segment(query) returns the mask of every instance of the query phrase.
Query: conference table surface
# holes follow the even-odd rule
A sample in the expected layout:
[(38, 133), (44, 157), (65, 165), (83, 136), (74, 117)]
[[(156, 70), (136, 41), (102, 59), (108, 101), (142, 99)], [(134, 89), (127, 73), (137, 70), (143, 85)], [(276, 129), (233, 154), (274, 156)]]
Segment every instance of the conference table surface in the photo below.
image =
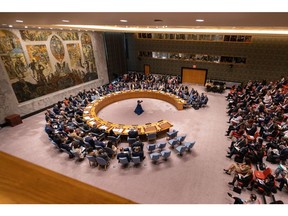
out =
[(95, 100), (86, 106), (83, 113), (83, 117), (87, 124), (92, 127), (95, 123), (99, 129), (104, 129), (107, 133), (112, 129), (115, 134), (128, 135), (129, 130), (134, 129), (138, 130), (139, 135), (143, 135), (151, 133), (158, 133), (169, 130), (173, 125), (169, 121), (165, 120), (159, 120), (151, 123), (147, 123), (142, 125), (132, 124), (132, 125), (112, 123), (101, 118), (97, 115), (99, 111), (108, 105), (118, 101), (127, 99), (136, 98), (150, 98), (162, 100), (172, 104), (179, 110), (183, 110), (183, 107), (186, 101), (173, 94), (161, 91), (151, 90), (128, 90), (124, 91), (121, 91), (108, 94)]

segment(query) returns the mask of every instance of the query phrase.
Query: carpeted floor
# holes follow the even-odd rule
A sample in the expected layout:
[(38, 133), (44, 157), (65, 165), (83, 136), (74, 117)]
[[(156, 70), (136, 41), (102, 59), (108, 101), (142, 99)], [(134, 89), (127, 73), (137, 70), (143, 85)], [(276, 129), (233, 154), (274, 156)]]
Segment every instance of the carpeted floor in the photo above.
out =
[[(128, 168), (123, 168), (116, 159), (112, 160), (107, 171), (100, 170), (90, 167), (87, 159), (81, 162), (77, 162), (73, 159), (69, 159), (66, 153), (61, 153), (53, 147), (44, 131), (45, 120), (43, 112), (23, 120), (23, 124), (13, 127), (5, 127), (0, 130), (0, 150), (73, 178), (103, 189), (139, 203), (148, 204), (225, 204), (232, 203), (232, 199), (226, 195), (228, 191), (233, 192), (228, 184), (233, 178), (223, 173), (223, 168), (227, 168), (233, 161), (225, 157), (227, 149), (231, 141), (224, 136), (226, 130), (228, 126), (227, 121), (225, 94), (207, 92), (209, 99), (208, 106), (199, 110), (189, 109), (178, 111), (172, 104), (154, 99), (143, 99), (142, 107), (145, 111), (140, 117), (133, 112), (136, 106), (136, 99), (131, 99), (117, 102), (106, 107), (100, 111), (99, 116), (104, 119), (115, 123), (132, 124), (141, 124), (166, 119), (174, 125), (173, 129), (179, 130), (178, 135), (187, 135), (186, 141), (197, 141), (191, 152), (184, 153), (182, 157), (177, 155), (175, 150), (171, 149), (172, 153), (168, 161), (161, 160), (156, 164), (152, 163), (145, 147), (146, 158), (140, 167), (135, 167), (131, 164)], [(277, 199), (281, 199), (288, 204), (287, 193), (283, 191), (276, 194)], [(240, 196), (247, 199), (251, 192), (244, 190)], [(205, 91), (203, 86), (192, 85), (200, 93)], [(165, 137), (156, 141), (158, 142), (165, 141)], [(128, 146), (125, 141), (119, 146)], [(170, 149), (167, 144), (166, 149)]]

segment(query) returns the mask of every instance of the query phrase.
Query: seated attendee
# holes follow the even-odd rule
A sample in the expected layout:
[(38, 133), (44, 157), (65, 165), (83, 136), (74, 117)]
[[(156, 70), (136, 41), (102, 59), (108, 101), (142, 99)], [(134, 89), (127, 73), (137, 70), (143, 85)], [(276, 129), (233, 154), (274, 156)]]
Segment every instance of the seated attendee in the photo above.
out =
[(253, 190), (253, 188), (257, 188), (264, 191), (266, 193), (264, 194), (270, 195), (273, 191), (273, 193), (277, 192), (277, 190), (275, 184), (275, 178), (272, 174), (268, 174), (266, 178), (264, 180), (258, 179), (253, 180), (250, 185), (251, 187), (246, 188), (249, 190)]
[(224, 169), (225, 173), (229, 175), (230, 175), (234, 172), (236, 173), (234, 174), (241, 173), (239, 174), (244, 174), (244, 175), (248, 173), (253, 172), (251, 167), (251, 163), (250, 159), (246, 158), (245, 159), (244, 163), (238, 164), (240, 163), (234, 163), (230, 166), (229, 167), (228, 169)]
[(259, 198), (258, 200), (257, 197), (255, 194), (251, 194), (249, 199), (247, 200), (241, 199), (243, 198), (233, 196), (232, 194), (228, 193), (229, 196), (234, 199), (234, 203), (232, 204), (260, 204)]
[(132, 149), (136, 147), (140, 147), (140, 150), (143, 151), (144, 145), (141, 141), (137, 141), (133, 143), (131, 147), (132, 147)]
[(54, 132), (54, 128), (53, 128), (50, 120), (46, 123), (45, 128), (45, 132), (49, 135), (53, 134)]
[(117, 147), (114, 145), (113, 144), (111, 141), (108, 141), (106, 147), (111, 148), (116, 154), (117, 152)]
[(87, 155), (95, 157), (97, 156), (95, 152), (92, 147), (90, 147), (86, 149), (86, 151)]
[(287, 171), (283, 172), (282, 171), (280, 177), (276, 177), (276, 181), (280, 183), (278, 187), (277, 185), (277, 189), (280, 191), (282, 191), (282, 190), (285, 185), (288, 190), (288, 180)]
[(131, 138), (138, 138), (139, 137), (138, 130), (136, 129), (130, 129), (128, 133), (128, 137)]
[(104, 148), (105, 146), (106, 148), (106, 144), (103, 142), (97, 139), (96, 137), (96, 140), (94, 136), (93, 139), (95, 143), (95, 148), (100, 147)]
[(91, 134), (92, 132), (93, 134), (98, 136), (105, 132), (105, 130), (103, 130), (99, 128), (98, 128), (96, 124), (93, 124), (92, 128), (90, 130)]
[(71, 147), (73, 152), (78, 154), (80, 159), (84, 159), (85, 155), (85, 148), (80, 146), (79, 142), (75, 141), (73, 141), (71, 145)]
[(205, 105), (207, 105), (208, 101), (208, 99), (207, 95), (204, 95), (204, 93), (202, 93), (200, 99), (199, 106), (201, 107)]
[(83, 124), (83, 120), (80, 115), (76, 114), (75, 119), (78, 124)]
[(127, 158), (128, 162), (130, 162), (130, 158), (129, 154), (124, 152), (124, 147), (123, 149), (121, 146), (120, 151), (117, 155), (118, 162), (120, 163), (119, 158)]
[(144, 153), (139, 146), (132, 148), (133, 152), (132, 150), (132, 156), (135, 157), (139, 156), (141, 161), (143, 161), (145, 158)]
[(110, 136), (117, 137), (117, 136), (114, 132), (112, 128), (109, 132), (108, 136)]
[(103, 149), (99, 149), (98, 152), (97, 156), (102, 158), (107, 161), (111, 160), (110, 159), (108, 155)]

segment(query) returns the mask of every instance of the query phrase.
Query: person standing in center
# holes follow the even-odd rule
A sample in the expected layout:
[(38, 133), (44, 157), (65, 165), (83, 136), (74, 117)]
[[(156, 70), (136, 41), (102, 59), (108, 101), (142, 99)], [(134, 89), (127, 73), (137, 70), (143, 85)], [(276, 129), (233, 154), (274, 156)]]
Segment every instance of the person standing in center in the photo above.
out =
[(144, 111), (141, 105), (141, 103), (144, 101), (140, 100), (137, 100), (137, 105), (134, 111), (137, 115), (141, 115)]

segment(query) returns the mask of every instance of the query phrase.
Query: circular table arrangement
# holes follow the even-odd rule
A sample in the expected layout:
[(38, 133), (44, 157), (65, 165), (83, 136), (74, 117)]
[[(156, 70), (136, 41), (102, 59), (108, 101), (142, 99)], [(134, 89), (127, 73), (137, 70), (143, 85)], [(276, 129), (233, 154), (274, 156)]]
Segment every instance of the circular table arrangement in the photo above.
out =
[(166, 120), (160, 120), (155, 122), (149, 123), (142, 125), (130, 125), (113, 123), (105, 120), (101, 118), (97, 115), (99, 111), (108, 105), (118, 101), (127, 99), (136, 98), (150, 98), (162, 100), (172, 104), (179, 110), (183, 110), (183, 107), (186, 101), (173, 94), (161, 91), (155, 90), (127, 90), (125, 91), (121, 91), (108, 94), (95, 100), (86, 106), (83, 113), (83, 118), (86, 122), (91, 128), (95, 123), (98, 128), (105, 130), (107, 133), (111, 130), (118, 135), (128, 135), (129, 130), (132, 128), (138, 130), (139, 135), (144, 135), (152, 133), (159, 133), (167, 131), (173, 126), (171, 123)]

